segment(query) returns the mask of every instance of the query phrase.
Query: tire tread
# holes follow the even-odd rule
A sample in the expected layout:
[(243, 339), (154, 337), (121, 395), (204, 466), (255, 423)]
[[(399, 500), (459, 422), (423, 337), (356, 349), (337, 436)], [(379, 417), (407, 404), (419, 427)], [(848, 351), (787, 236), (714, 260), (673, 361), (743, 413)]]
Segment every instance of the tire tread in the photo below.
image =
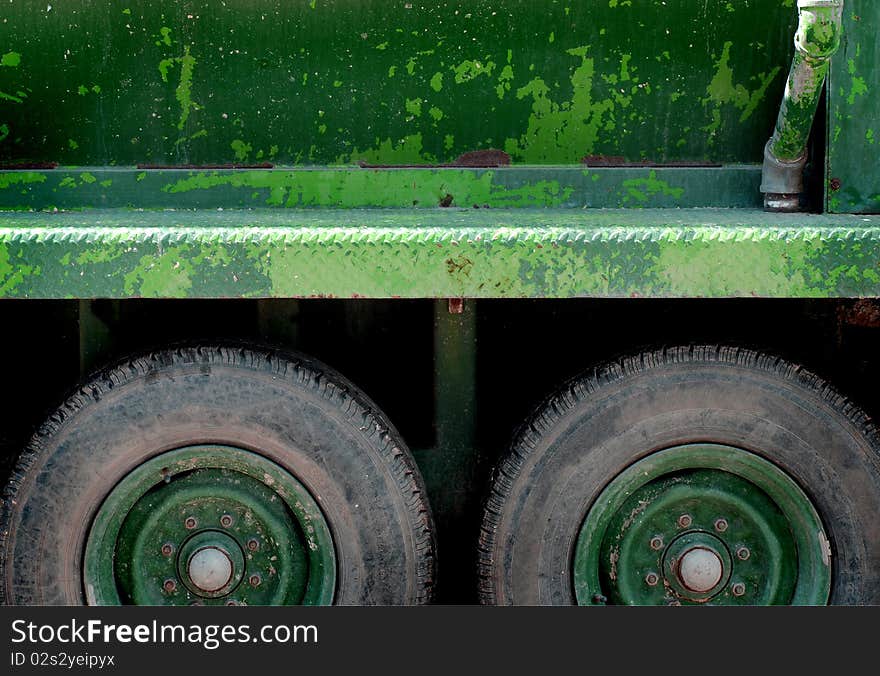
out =
[(52, 438), (81, 411), (101, 401), (106, 393), (165, 368), (193, 364), (242, 368), (266, 373), (298, 384), (334, 405), (363, 436), (371, 442), (388, 466), (403, 496), (413, 540), (417, 586), (415, 604), (429, 603), (433, 597), (436, 574), (436, 545), (432, 515), (427, 501), (425, 484), (413, 458), (399, 434), (367, 396), (330, 368), (309, 357), (254, 345), (215, 343), (217, 344), (184, 345), (127, 358), (96, 373), (68, 397), (41, 425), (18, 458), (0, 501), (0, 601), (5, 605), (13, 601), (6, 571), (9, 544), (14, 532), (15, 507), (18, 498), (34, 489), (36, 468), (43, 466), (48, 457), (45, 441)]

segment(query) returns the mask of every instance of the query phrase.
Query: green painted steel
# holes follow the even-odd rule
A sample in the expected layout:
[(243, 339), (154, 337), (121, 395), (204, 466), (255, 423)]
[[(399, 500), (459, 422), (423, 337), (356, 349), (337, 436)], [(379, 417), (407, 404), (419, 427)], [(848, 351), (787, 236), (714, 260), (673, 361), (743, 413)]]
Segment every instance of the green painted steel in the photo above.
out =
[(826, 192), (827, 210), (836, 213), (880, 213), (880, 91), (880, 41), (877, 37), (880, 26), (880, 4), (874, 0), (846, 0), (844, 14), (844, 34), (843, 45), (833, 64), (829, 82), (828, 131), (828, 149), (826, 173)]
[(339, 208), (376, 207), (391, 208), (453, 206), (473, 207), (676, 208), (712, 207), (751, 208), (760, 206), (758, 187), (761, 179), (759, 166), (741, 165), (715, 168), (658, 168), (513, 167), (492, 169), (379, 169), (218, 170), (204, 171), (170, 170), (93, 169), (0, 172), (0, 210), (68, 210), (90, 208), (273, 208), (326, 207)]
[(619, 604), (624, 605), (817, 605), (828, 603), (831, 582), (830, 545), (817, 512), (803, 491), (780, 469), (763, 458), (740, 449), (711, 443), (672, 448), (655, 453), (631, 465), (612, 481), (587, 512), (577, 542), (573, 565), (573, 581), (578, 602), (583, 605)]
[(530, 297), (843, 297), (880, 296), (880, 216), (771, 215), (755, 210), (577, 210), (573, 209), (291, 210), (213, 210), (143, 212), (124, 210), (0, 215), (0, 298), (360, 297), (466, 297), (489, 298)]
[[(66, 168), (0, 172), (0, 298), (365, 297), (839, 297), (880, 295), (877, 219), (797, 217), (789, 220), (759, 214), (760, 159), (781, 99), (797, 17), (794, 0), (546, 3), (462, 1), (425, 6), (390, 1), (321, 0), (299, 3), (264, 0), (125, 2), (74, 0), (57, 7), (10, 2), (0, 30), (0, 163), (58, 163)], [(878, 56), (869, 26), (877, 26), (876, 8), (855, 0), (847, 6), (845, 55), (833, 69), (831, 172), (853, 167), (829, 204), (833, 211), (870, 210), (874, 171), (846, 131), (861, 124)], [(399, 166), (450, 164), (462, 153), (494, 147), (508, 152), (514, 166), (493, 169)], [(860, 121), (839, 117), (841, 64), (853, 72), (845, 99)], [(584, 166), (586, 155), (595, 164), (697, 162), (713, 167)], [(273, 169), (210, 169), (203, 164), (277, 164)], [(729, 209), (684, 211), (681, 207), (725, 207)], [(851, 189), (859, 198), (837, 203)], [(387, 168), (352, 167), (358, 161)]]
[(705, 0), (550, 2), (463, 0), (424, 4), (392, 0), (126, 0), (67, 0), (57, 3), (5, 2), (0, 32), (0, 162), (42, 161), (74, 166), (272, 162), (277, 165), (335, 165), (365, 160), (375, 164), (430, 164), (453, 161), (460, 153), (494, 147), (508, 152), (516, 164), (577, 164), (587, 154), (664, 161), (758, 162), (782, 94), (796, 20), (793, 0)]
[(250, 451), (222, 446), (193, 446), (162, 454), (138, 466), (113, 489), (99, 509), (89, 533), (83, 563), (84, 594), (90, 605), (315, 605), (331, 603), (335, 592), (336, 562), (331, 532), (316, 502), (304, 486), (280, 466)]

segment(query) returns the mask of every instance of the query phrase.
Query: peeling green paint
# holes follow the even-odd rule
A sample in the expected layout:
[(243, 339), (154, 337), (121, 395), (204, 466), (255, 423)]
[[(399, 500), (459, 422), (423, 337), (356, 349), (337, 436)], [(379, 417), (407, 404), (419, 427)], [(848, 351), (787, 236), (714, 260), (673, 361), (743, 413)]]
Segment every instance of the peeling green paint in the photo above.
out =
[(405, 102), (405, 108), (407, 112), (416, 117), (420, 117), (422, 112), (422, 106), (421, 108), (423, 102), (421, 98), (414, 99), (407, 99)]
[(44, 183), (46, 180), (46, 175), (42, 173), (27, 171), (9, 172), (4, 173), (0, 172), (0, 190), (5, 190), (13, 186), (17, 186), (38, 183)]
[(72, 294), (77, 297), (304, 297), (315, 296), (504, 298), (509, 297), (851, 297), (880, 295), (880, 217), (779, 216), (756, 211), (706, 210), (629, 210), (583, 211), (450, 209), (421, 213), (401, 210), (165, 212), (150, 214), (103, 210), (97, 220), (94, 213), (0, 215), (0, 296), (41, 298)]
[(246, 143), (240, 139), (236, 139), (231, 143), (231, 147), (235, 154), (235, 159), (241, 161), (247, 160), (253, 149), (251, 145)]
[[(633, 5), (600, 3), (532, 5), (514, 0), (500, 0), (490, 8), (473, 0), (459, 0), (447, 6), (423, 5), (401, 12), (394, 2), (357, 7), (344, 0), (309, 4), (266, 0), (245, 30), (240, 27), (241, 13), (256, 12), (237, 3), (210, 4), (198, 0), (187, 13), (170, 13), (159, 3), (140, 6), (127, 15), (111, 0), (71, 0), (52, 9), (65, 25), (59, 36), (32, 31), (24, 44), (8, 26), (27, 24), (32, 7), (10, 6), (10, 25), (0, 25), (0, 37), (8, 55), (22, 53), (22, 67), (0, 69), (0, 89), (19, 110), (4, 111), (0, 162), (17, 158), (81, 166), (188, 165), (240, 163), (236, 139), (253, 147), (252, 158), (276, 145), (273, 164), (320, 166), (363, 159), (373, 164), (447, 164), (466, 151), (512, 147), (517, 163), (569, 164), (589, 153), (664, 161), (756, 162), (783, 83), (772, 70), (789, 60), (792, 11), (771, 0), (736, 4), (736, 21), (731, 21), (729, 2), (715, 0), (698, 3), (642, 3), (636, 23)], [(726, 42), (732, 44), (724, 66), (737, 74), (728, 93), (714, 77)], [(693, 93), (710, 90), (728, 102), (694, 106)], [(717, 109), (720, 121), (711, 140), (700, 128)], [(114, 55), (112, 72), (102, 73), (106, 53)], [(74, 59), (52, 46), (60, 38)], [(10, 82), (12, 72), (20, 71), (25, 82)], [(108, 30), (106, 16), (120, 17)]]
[(436, 162), (436, 157), (424, 151), (423, 146), (423, 137), (421, 133), (407, 135), (396, 142), (390, 138), (383, 140), (375, 139), (375, 147), (362, 150), (355, 148), (349, 155), (338, 158), (337, 164), (351, 164), (361, 162), (379, 165), (385, 164), (393, 165), (419, 164)]
[(670, 186), (665, 180), (658, 179), (656, 171), (651, 171), (648, 177), (643, 179), (631, 179), (623, 182), (623, 186), (627, 193), (623, 198), (623, 203), (627, 204), (633, 200), (643, 205), (647, 203), (651, 197), (660, 194), (666, 196), (670, 196), (676, 199), (680, 199), (684, 193), (684, 189)]
[(0, 67), (8, 67), (15, 68), (19, 66), (21, 62), (21, 56), (19, 53), (11, 51), (4, 54), (0, 58)]
[[(76, 165), (47, 172), (0, 172), (0, 209), (81, 212), (0, 214), (0, 297), (227, 297), (357, 295), (381, 297), (768, 296), (829, 297), (879, 294), (877, 218), (778, 218), (757, 213), (654, 211), (655, 206), (752, 207), (757, 199), (757, 163), (783, 87), (778, 68), (789, 61), (791, 1), (672, 3), (526, 3), (501, 0), (491, 6), (473, 1), (400, 10), (396, 4), (265, 0), (272, 21), (255, 21), (240, 31), (241, 3), (215, 3), (194, 22), (145, 3), (130, 16), (131, 31), (103, 31), (105, 0), (75, 0), (57, 12), (76, 12), (77, 30), (62, 35), (75, 58), (67, 60), (38, 33), (21, 42), (0, 25), (2, 43), (25, 53), (26, 60), (0, 68), (3, 92), (0, 157)], [(828, 175), (843, 180), (832, 208), (878, 209), (878, 184), (864, 153), (875, 149), (877, 51), (863, 28), (837, 72), (831, 104), (833, 144)], [(495, 170), (311, 168), (362, 161), (376, 165), (446, 164), (465, 151), (504, 147), (515, 167)], [(580, 158), (593, 154), (639, 159), (737, 164), (719, 169), (583, 169)], [(271, 171), (148, 171), (110, 166), (228, 164), (268, 158), (283, 168)], [(852, 8), (876, 28), (875, 7), (853, 0)], [(103, 52), (89, 46), (100, 44), (116, 59), (112, 73), (97, 68)], [(601, 213), (624, 205), (636, 211)]]
[(573, 72), (571, 78), (573, 93), (571, 100), (561, 102), (553, 100), (550, 86), (541, 77), (535, 78), (516, 91), (517, 99), (532, 98), (532, 111), (526, 133), (518, 139), (507, 139), (504, 149), (515, 159), (530, 163), (547, 163), (564, 153), (565, 162), (576, 163), (586, 155), (590, 155), (595, 149), (600, 130), (613, 131), (617, 126), (615, 113), (618, 108), (627, 108), (631, 103), (633, 97), (617, 93), (606, 99), (594, 101), (593, 90), (595, 71), (595, 60), (588, 55), (591, 47), (585, 46), (567, 50), (567, 55), (580, 58), (580, 64)]
[[(534, 208), (538, 207), (615, 208), (623, 206), (656, 207), (706, 207), (719, 206), (746, 208), (759, 207), (760, 166), (748, 166), (713, 169), (668, 168), (664, 169), (637, 168), (584, 170), (580, 167), (533, 167), (488, 169), (444, 168), (424, 169), (373, 169), (351, 168), (283, 170), (230, 170), (196, 171), (109, 169), (93, 169), (87, 172), (59, 169), (47, 172), (0, 172), (0, 210), (84, 209), (95, 206), (158, 209), (343, 207), (382, 208), (435, 208), (450, 195), (456, 205), (498, 208), (507, 207)], [(247, 157), (253, 150), (241, 141), (240, 156)]]
[[(880, 117), (880, 98), (876, 95), (880, 88), (880, 43), (877, 39), (877, 28), (880, 24), (880, 4), (871, 0), (846, 0), (844, 16), (844, 41), (832, 64), (828, 86), (828, 115), (830, 131), (826, 161), (826, 206), (830, 212), (880, 213), (880, 168), (876, 162), (877, 146), (877, 121)], [(835, 189), (830, 188), (834, 178)]]
[(733, 42), (728, 41), (723, 44), (722, 52), (716, 64), (716, 71), (707, 89), (707, 96), (702, 100), (703, 106), (710, 106), (711, 122), (702, 129), (709, 133), (709, 140), (713, 143), (721, 128), (723, 121), (722, 114), (724, 106), (731, 105), (741, 111), (739, 122), (745, 122), (752, 116), (765, 97), (768, 89), (781, 70), (778, 65), (767, 74), (761, 73), (754, 76), (759, 85), (751, 91), (742, 84), (735, 84), (733, 71), (730, 64)]
[(849, 93), (846, 100), (849, 105), (854, 105), (857, 97), (864, 96), (868, 93), (868, 87), (864, 78), (857, 75), (855, 61), (854, 59), (849, 59), (848, 64), (848, 72), (851, 78)]
[(490, 60), (483, 61), (477, 60), (466, 60), (457, 65), (450, 67), (454, 74), (454, 80), (456, 84), (460, 84), (469, 82), (481, 76), (490, 77), (496, 66), (494, 62)]
[(0, 246), (0, 298), (14, 295), (17, 288), (31, 275), (35, 272), (35, 267), (22, 264), (18, 261), (13, 262), (11, 257), (7, 248)]
[(183, 130), (192, 110), (198, 110), (198, 105), (193, 101), (191, 92), (193, 73), (196, 63), (196, 59), (191, 55), (188, 44), (184, 49), (184, 54), (179, 60), (181, 67), (180, 81), (175, 93), (181, 108), (181, 115), (178, 124), (178, 129)]
[(176, 65), (180, 65), (180, 76), (178, 85), (175, 91), (175, 97), (180, 107), (180, 114), (177, 129), (183, 130), (192, 112), (199, 110), (199, 106), (192, 98), (192, 85), (194, 69), (197, 62), (190, 52), (190, 45), (185, 45), (182, 57), (167, 58), (160, 61), (158, 67), (162, 81), (168, 82), (170, 69)]
[(186, 258), (188, 247), (176, 247), (172, 252), (156, 255), (145, 255), (141, 257), (137, 265), (123, 277), (123, 291), (129, 296), (151, 298), (169, 297), (174, 298), (186, 297), (192, 286), (192, 281), (191, 277), (192, 269)]
[(827, 288), (827, 281), (811, 279), (804, 273), (810, 269), (810, 258), (816, 251), (821, 250), (822, 244), (808, 239), (769, 239), (743, 242), (737, 247), (743, 261), (742, 265), (731, 267), (723, 277), (713, 272), (718, 262), (718, 251), (711, 241), (692, 241), (677, 247), (667, 246), (663, 248), (656, 260), (656, 268), (661, 271), (661, 277), (671, 288), (702, 286), (705, 296), (724, 295), (726, 289), (732, 288), (745, 289), (760, 288), (763, 296), (780, 296), (811, 297), (822, 293), (823, 287)]

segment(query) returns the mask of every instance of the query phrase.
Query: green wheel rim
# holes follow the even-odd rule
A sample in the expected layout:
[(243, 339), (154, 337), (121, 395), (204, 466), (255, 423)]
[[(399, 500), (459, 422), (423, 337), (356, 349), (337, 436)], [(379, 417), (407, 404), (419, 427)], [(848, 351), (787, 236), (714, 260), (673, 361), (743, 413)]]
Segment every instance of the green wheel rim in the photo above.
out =
[(336, 580), (336, 556), (328, 524), (310, 492), (285, 469), (256, 453), (226, 446), (206, 445), (179, 449), (154, 457), (130, 472), (107, 496), (94, 518), (85, 547), (83, 573), (85, 600), (91, 605), (325, 605), (333, 602)]
[(755, 454), (728, 446), (701, 444), (671, 448), (640, 459), (611, 481), (589, 508), (581, 526), (574, 555), (573, 582), (577, 602), (582, 605), (622, 604), (627, 605), (820, 605), (828, 603), (831, 581), (830, 544), (816, 509), (796, 483), (777, 466)]

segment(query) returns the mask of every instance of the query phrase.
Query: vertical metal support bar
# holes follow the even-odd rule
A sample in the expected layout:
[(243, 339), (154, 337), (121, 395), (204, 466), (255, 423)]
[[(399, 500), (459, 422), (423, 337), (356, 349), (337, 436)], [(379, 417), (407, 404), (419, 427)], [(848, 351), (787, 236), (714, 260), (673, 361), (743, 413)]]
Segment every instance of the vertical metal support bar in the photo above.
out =
[(260, 299), (256, 301), (257, 323), (257, 328), (260, 338), (289, 347), (297, 346), (299, 330), (300, 301), (295, 299)]
[(439, 580), (440, 600), (445, 603), (473, 602), (472, 592), (475, 588), (473, 551), (478, 527), (477, 513), (481, 494), (481, 486), (476, 484), (481, 474), (481, 461), (476, 445), (476, 310), (474, 301), (465, 301), (460, 313), (450, 313), (448, 300), (434, 302), (434, 342), (435, 448), (415, 452), (417, 461), (424, 476), (437, 526), (441, 566)]
[[(100, 301), (88, 300), (79, 300), (78, 305), (79, 356), (79, 366), (80, 376), (84, 377), (94, 370), (104, 361), (103, 357), (110, 352), (114, 341), (114, 337), (106, 319), (97, 312), (97, 305)], [(118, 319), (119, 309), (119, 301), (103, 301), (105, 307), (112, 315), (114, 319)]]
[(842, 32), (843, 0), (798, 0), (799, 24), (795, 39), (795, 53), (774, 133), (766, 145), (761, 190), (765, 197), (765, 208), (772, 211), (798, 211), (803, 189), (803, 174), (807, 159), (807, 145), (832, 57), (839, 48)]

